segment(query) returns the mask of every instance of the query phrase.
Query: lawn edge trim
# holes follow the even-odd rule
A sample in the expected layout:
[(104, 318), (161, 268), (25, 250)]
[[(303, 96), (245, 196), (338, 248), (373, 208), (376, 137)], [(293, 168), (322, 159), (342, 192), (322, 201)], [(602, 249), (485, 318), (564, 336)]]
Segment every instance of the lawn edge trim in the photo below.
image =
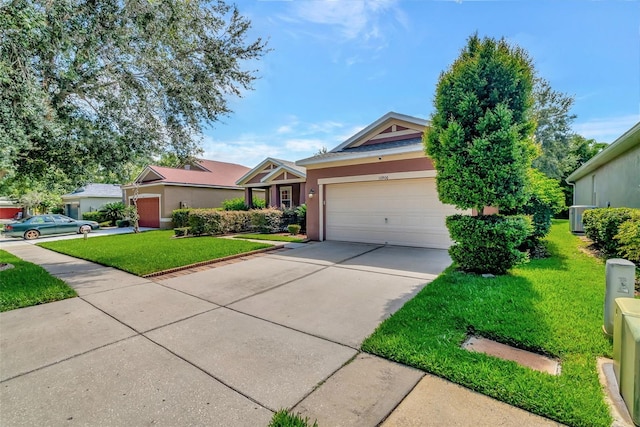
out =
[(151, 278), (182, 271), (203, 266), (214, 264), (248, 256), (280, 249), (280, 246), (273, 245), (273, 246), (242, 253), (231, 255), (225, 257), (209, 260), (203, 261), (196, 263), (160, 271), (139, 276), (145, 278)]

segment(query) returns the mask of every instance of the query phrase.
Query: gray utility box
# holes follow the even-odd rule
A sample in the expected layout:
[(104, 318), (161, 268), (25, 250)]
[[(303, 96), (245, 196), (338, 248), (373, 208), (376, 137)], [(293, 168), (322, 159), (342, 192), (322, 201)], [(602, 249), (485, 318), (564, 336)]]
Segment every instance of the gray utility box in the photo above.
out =
[(604, 330), (609, 336), (614, 333), (615, 298), (634, 298), (635, 276), (635, 265), (629, 260), (617, 259), (610, 259), (606, 261), (606, 284), (604, 314)]
[(616, 304), (613, 348), (614, 364), (614, 371), (618, 384), (620, 393), (635, 424), (640, 426), (640, 299), (618, 298)]
[(583, 215), (586, 210), (594, 209), (598, 206), (586, 205), (574, 205), (569, 208), (569, 215), (570, 231), (573, 233), (584, 233), (583, 222)]

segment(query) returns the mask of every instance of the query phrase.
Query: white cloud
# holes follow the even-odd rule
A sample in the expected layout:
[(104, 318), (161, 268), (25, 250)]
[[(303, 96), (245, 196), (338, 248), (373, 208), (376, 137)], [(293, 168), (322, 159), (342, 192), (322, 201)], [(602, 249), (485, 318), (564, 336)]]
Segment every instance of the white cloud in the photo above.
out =
[(284, 142), (284, 146), (290, 151), (297, 152), (308, 152), (311, 150), (316, 153), (321, 147), (326, 146), (326, 141), (319, 139), (303, 139), (291, 139)]
[[(397, 6), (398, 0), (317, 0), (315, 1), (300, 1), (291, 3), (291, 14), (279, 17), (281, 20), (293, 25), (301, 23), (311, 23), (332, 28), (341, 41), (347, 41), (358, 39), (362, 41), (379, 41), (384, 38), (384, 33), (390, 24), (397, 24), (406, 30), (409, 25), (408, 16)], [(317, 35), (325, 39), (326, 35), (324, 31)]]
[(598, 118), (584, 122), (573, 125), (573, 131), (587, 138), (591, 138), (595, 139), (599, 142), (604, 142), (611, 143), (640, 121), (640, 115), (633, 114), (618, 117)]
[(219, 140), (206, 134), (203, 140), (204, 158), (236, 163), (251, 167), (255, 166), (267, 157), (275, 157), (293, 161), (312, 156), (322, 147), (333, 148), (362, 129), (362, 126), (354, 126), (335, 121), (329, 120), (313, 123), (301, 122), (294, 116), (288, 118), (285, 124), (275, 126), (260, 133), (246, 133), (230, 140)]

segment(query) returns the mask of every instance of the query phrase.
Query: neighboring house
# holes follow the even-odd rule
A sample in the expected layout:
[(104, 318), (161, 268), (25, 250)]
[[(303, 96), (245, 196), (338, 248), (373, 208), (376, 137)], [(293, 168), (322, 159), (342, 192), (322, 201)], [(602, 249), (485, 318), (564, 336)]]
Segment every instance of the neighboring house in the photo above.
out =
[(6, 220), (13, 219), (19, 212), (23, 212), (23, 207), (17, 202), (6, 197), (0, 197), (0, 220)]
[(432, 161), (425, 155), (422, 140), (423, 131), (428, 124), (426, 120), (390, 112), (327, 153), (297, 161), (297, 165), (306, 167), (307, 209), (307, 235), (314, 240), (334, 240), (440, 248), (447, 248), (452, 244), (445, 223), (446, 216), (456, 213), (471, 213), (471, 210), (461, 211), (439, 201), (435, 181), (436, 172)]
[(71, 193), (61, 196), (64, 206), (64, 214), (75, 219), (82, 219), (82, 214), (86, 212), (97, 211), (106, 204), (124, 201), (121, 186), (117, 184), (99, 184), (91, 183), (78, 188)]
[(265, 205), (279, 208), (283, 207), (290, 208), (304, 204), (306, 197), (306, 190), (305, 186), (306, 176), (306, 168), (298, 166), (293, 162), (272, 158), (267, 158), (248, 172), (237, 181), (236, 184), (245, 188), (245, 201), (248, 206), (252, 206), (252, 202), (255, 190), (260, 190), (259, 195), (264, 195), (265, 201)]
[(171, 228), (171, 218), (173, 210), (186, 207), (197, 208), (213, 208), (220, 207), (223, 201), (232, 198), (244, 197), (244, 189), (236, 185), (236, 181), (251, 169), (237, 164), (201, 159), (186, 165), (182, 168), (173, 168), (157, 166), (147, 166), (141, 174), (134, 180), (137, 185), (129, 184), (123, 187), (127, 203), (132, 204), (137, 186), (137, 204), (140, 226), (156, 228)]
[(573, 205), (591, 205), (599, 207), (623, 207), (640, 208), (640, 122), (639, 122), (599, 153), (568, 176), (566, 181), (574, 186)]

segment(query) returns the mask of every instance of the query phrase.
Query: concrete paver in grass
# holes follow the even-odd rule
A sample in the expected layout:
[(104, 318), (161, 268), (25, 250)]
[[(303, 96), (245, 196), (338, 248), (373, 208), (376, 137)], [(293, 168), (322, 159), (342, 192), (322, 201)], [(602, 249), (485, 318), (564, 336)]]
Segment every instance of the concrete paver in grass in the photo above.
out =
[(143, 332), (155, 328), (219, 307), (211, 303), (159, 285), (148, 280), (147, 283), (84, 296), (84, 299), (115, 318), (139, 332)]
[(340, 267), (355, 269), (365, 271), (406, 276), (432, 281), (452, 263), (447, 250), (392, 246), (385, 246), (345, 261), (339, 264)]
[(406, 398), (383, 423), (381, 427), (438, 427), (442, 426), (469, 427), (493, 427), (500, 426), (507, 427), (516, 426), (541, 427), (562, 426), (562, 425), (478, 393), (435, 376), (427, 374)]
[(348, 427), (353, 426), (377, 426), (393, 410), (421, 379), (424, 372), (367, 354), (360, 354), (354, 360), (337, 372), (318, 388), (295, 407), (293, 411), (312, 420), (317, 420), (320, 426)]
[(420, 279), (340, 268), (330, 267), (270, 291), (230, 305), (233, 309), (302, 331), (353, 347), (358, 348), (364, 339), (373, 332), (380, 322), (396, 311), (424, 286), (425, 281)]
[(134, 335), (134, 331), (118, 322), (81, 299), (74, 298), (56, 302), (0, 313), (0, 381), (28, 372)]
[(272, 415), (270, 411), (230, 389), (203, 372), (143, 337), (137, 336), (96, 350), (52, 366), (4, 382), (0, 388), (0, 400), (2, 404), (1, 425), (64, 425), (68, 424), (104, 426), (147, 425), (181, 426), (194, 425), (225, 426), (266, 426)]
[(312, 273), (322, 268), (320, 265), (260, 257), (227, 265), (222, 268), (217, 268), (164, 280), (158, 280), (158, 283), (204, 299), (220, 305), (225, 305)]
[(273, 410), (292, 407), (313, 390), (315, 386), (330, 375), (356, 354), (356, 350), (223, 308), (209, 312), (147, 333), (149, 338), (219, 379), (227, 385)]
[(338, 263), (381, 247), (380, 245), (326, 241), (321, 243), (310, 243), (296, 249), (276, 254), (270, 254), (266, 257), (294, 261), (307, 262), (322, 265), (330, 265)]

